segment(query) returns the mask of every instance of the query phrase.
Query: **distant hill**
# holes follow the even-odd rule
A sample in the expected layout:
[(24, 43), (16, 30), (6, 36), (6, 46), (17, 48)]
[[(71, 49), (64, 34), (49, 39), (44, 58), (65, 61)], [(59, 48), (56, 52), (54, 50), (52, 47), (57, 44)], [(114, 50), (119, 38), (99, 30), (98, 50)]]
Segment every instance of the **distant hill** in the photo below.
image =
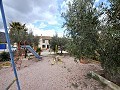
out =
[(0, 32), (0, 43), (6, 43), (7, 41), (6, 40), (5, 33), (4, 32)]

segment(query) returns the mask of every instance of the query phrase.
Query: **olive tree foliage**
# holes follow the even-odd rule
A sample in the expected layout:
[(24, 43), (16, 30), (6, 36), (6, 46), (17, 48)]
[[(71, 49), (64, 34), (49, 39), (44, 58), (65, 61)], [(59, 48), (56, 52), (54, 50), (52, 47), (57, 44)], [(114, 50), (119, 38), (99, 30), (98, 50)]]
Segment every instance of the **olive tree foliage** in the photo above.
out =
[(64, 12), (62, 15), (62, 18), (63, 16), (66, 22), (64, 24), (64, 28), (65, 26), (68, 33), (69, 34), (71, 39), (72, 39), (70, 43), (71, 43), (71, 47), (70, 48), (72, 52), (72, 54), (76, 56), (76, 57), (80, 59), (80, 58), (85, 57), (90, 58), (94, 58), (96, 54), (95, 52), (97, 48), (98, 44), (97, 39), (98, 41), (98, 34), (97, 36), (98, 30), (99, 29), (97, 29), (100, 23), (98, 19), (99, 14), (97, 12), (96, 8), (93, 8), (94, 0), (73, 0), (73, 1), (71, 4), (69, 1), (68, 5), (68, 9), (65, 14)]
[(32, 30), (30, 30), (27, 35), (26, 41), (27, 43), (28, 44), (33, 47), (38, 47), (39, 41), (39, 36), (35, 35), (37, 36), (34, 35)]
[(106, 13), (108, 17), (108, 22), (110, 26), (111, 24), (112, 28), (114, 28), (116, 30), (120, 30), (120, 0), (108, 0), (110, 3), (110, 8), (106, 10)]
[(65, 37), (58, 37), (57, 33), (55, 36), (53, 36), (50, 42), (51, 48), (55, 53), (56, 49), (58, 50), (58, 46), (61, 52), (62, 55), (62, 51), (65, 50), (66, 45), (68, 41), (69, 40)]
[(56, 47), (57, 45), (58, 47), (58, 35), (56, 34), (57, 35), (53, 36), (50, 42), (50, 47), (55, 53)]
[[(92, 0), (73, 0), (73, 2), (68, 4), (68, 8), (67, 12), (62, 14), (66, 22), (64, 23), (64, 27), (66, 27), (66, 29), (71, 39), (70, 40), (68, 44), (68, 51), (76, 57), (80, 59), (82, 57), (92, 58), (96, 58), (101, 61), (101, 65), (106, 73), (105, 74), (108, 78), (114, 81), (120, 80), (120, 0), (109, 0), (110, 4), (110, 6), (109, 8), (105, 8), (101, 6), (101, 10), (100, 8), (96, 10), (96, 8), (93, 8), (94, 1)], [(108, 22), (105, 23), (100, 20), (99, 21), (100, 15), (104, 15), (106, 16), (106, 20), (104, 20)]]
[(111, 28), (107, 29), (109, 28), (106, 29), (109, 31), (102, 32), (100, 33), (99, 38), (99, 46), (100, 46), (98, 50), (99, 55), (99, 59), (101, 63), (102, 68), (103, 68), (106, 73), (106, 77), (107, 77), (113, 81), (120, 80), (120, 36), (119, 38), (113, 35), (116, 33), (111, 33)]
[(63, 52), (61, 51), (66, 50), (66, 45), (68, 42), (68, 38), (64, 37), (59, 37), (58, 40), (58, 44), (62, 55)]
[(107, 8), (105, 11), (106, 14), (108, 19), (107, 18), (107, 22), (103, 29), (102, 30), (99, 36), (99, 44), (100, 46), (98, 52), (100, 56), (99, 57), (100, 62), (101, 60), (101, 64), (106, 73), (106, 76), (113, 81), (115, 81), (120, 80), (120, 1), (118, 0), (109, 0), (110, 2), (110, 8)]
[(39, 43), (39, 38), (40, 40), (39, 36), (34, 36), (34, 46), (38, 47)]
[(34, 38), (33, 31), (31, 30), (28, 32), (27, 38), (26, 42), (27, 41), (29, 45), (33, 46), (34, 40)]
[[(115, 81), (120, 80), (120, 0), (107, 0), (110, 2), (110, 6), (107, 8), (108, 7), (104, 7), (103, 2), (100, 7), (96, 10), (96, 8), (93, 8), (94, 1), (92, 0), (73, 0), (73, 2), (68, 4), (68, 8), (67, 12), (62, 14), (66, 22), (65, 21), (64, 26), (68, 32), (68, 34), (71, 38), (67, 48), (68, 48), (68, 51), (77, 58), (84, 57), (90, 58), (97, 57), (98, 60), (100, 60), (102, 68), (103, 68), (106, 73), (105, 72), (105, 76), (113, 81)], [(101, 18), (104, 20), (99, 20), (100, 16), (101, 15), (103, 15), (107, 18)]]

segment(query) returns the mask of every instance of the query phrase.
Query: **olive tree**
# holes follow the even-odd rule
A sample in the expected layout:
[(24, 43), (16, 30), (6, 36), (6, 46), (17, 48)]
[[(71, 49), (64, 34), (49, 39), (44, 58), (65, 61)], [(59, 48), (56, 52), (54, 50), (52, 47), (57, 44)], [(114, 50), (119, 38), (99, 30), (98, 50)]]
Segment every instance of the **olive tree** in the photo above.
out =
[(63, 16), (65, 20), (64, 27), (66, 27), (66, 29), (69, 35), (72, 39), (72, 40), (71, 44), (75, 47), (73, 48), (71, 48), (73, 53), (76, 57), (80, 59), (80, 58), (84, 57), (91, 58), (95, 57), (95, 50), (97, 49), (98, 43), (97, 41), (98, 37), (97, 33), (98, 31), (97, 27), (99, 26), (99, 22), (98, 18), (99, 14), (97, 14), (97, 12), (96, 8), (93, 8), (94, 2), (94, 0), (73, 0), (73, 1), (71, 4), (70, 1), (68, 5), (68, 9), (65, 14), (64, 12), (62, 15), (62, 18)]

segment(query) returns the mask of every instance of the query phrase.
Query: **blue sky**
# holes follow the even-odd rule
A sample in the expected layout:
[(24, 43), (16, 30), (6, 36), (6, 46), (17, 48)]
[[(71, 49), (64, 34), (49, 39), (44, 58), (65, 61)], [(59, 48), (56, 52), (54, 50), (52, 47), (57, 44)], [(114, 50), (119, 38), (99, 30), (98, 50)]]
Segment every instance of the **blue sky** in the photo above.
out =
[[(63, 36), (64, 32), (64, 28), (61, 28), (64, 21), (65, 20), (61, 17), (61, 13), (65, 11), (67, 7), (66, 3), (67, 3), (72, 0), (3, 0), (4, 8), (6, 16), (7, 21), (8, 23), (12, 21), (18, 21), (24, 23), (22, 24), (26, 23), (26, 25), (29, 31), (33, 30), (34, 35), (36, 35), (40, 36), (42, 34), (44, 36), (52, 36), (56, 34), (54, 33), (58, 33), (58, 36)], [(96, 0), (95, 6), (102, 2), (106, 2), (108, 0)], [(3, 31), (1, 19), (1, 16), (0, 19), (0, 31)], [(9, 25), (8, 26), (9, 28)]]

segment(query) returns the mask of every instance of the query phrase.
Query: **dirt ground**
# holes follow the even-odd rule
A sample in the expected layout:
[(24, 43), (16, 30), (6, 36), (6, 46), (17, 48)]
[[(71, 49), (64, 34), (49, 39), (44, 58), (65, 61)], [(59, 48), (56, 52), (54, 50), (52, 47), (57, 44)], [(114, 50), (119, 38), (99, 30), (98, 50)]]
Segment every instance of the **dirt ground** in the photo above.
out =
[[(74, 62), (74, 58), (69, 56), (58, 56), (60, 61), (58, 61), (54, 62), (54, 56), (52, 55), (48, 55), (50, 56), (44, 56), (42, 60), (37, 62), (35, 61), (38, 61), (34, 59), (28, 60), (22, 60), (22, 65), (20, 70), (18, 70), (18, 75), (20, 83), (21, 89), (22, 90), (110, 90), (109, 88), (103, 85), (95, 80), (91, 79), (87, 77), (87, 73), (90, 71), (100, 70), (101, 68), (99, 64), (84, 64), (77, 62), (79, 63)], [(11, 83), (14, 78), (14, 74), (11, 67), (7, 68), (4, 68), (0, 70), (0, 90), (5, 90), (6, 87)], [(10, 88), (9, 90), (17, 90), (17, 87), (15, 82)]]

